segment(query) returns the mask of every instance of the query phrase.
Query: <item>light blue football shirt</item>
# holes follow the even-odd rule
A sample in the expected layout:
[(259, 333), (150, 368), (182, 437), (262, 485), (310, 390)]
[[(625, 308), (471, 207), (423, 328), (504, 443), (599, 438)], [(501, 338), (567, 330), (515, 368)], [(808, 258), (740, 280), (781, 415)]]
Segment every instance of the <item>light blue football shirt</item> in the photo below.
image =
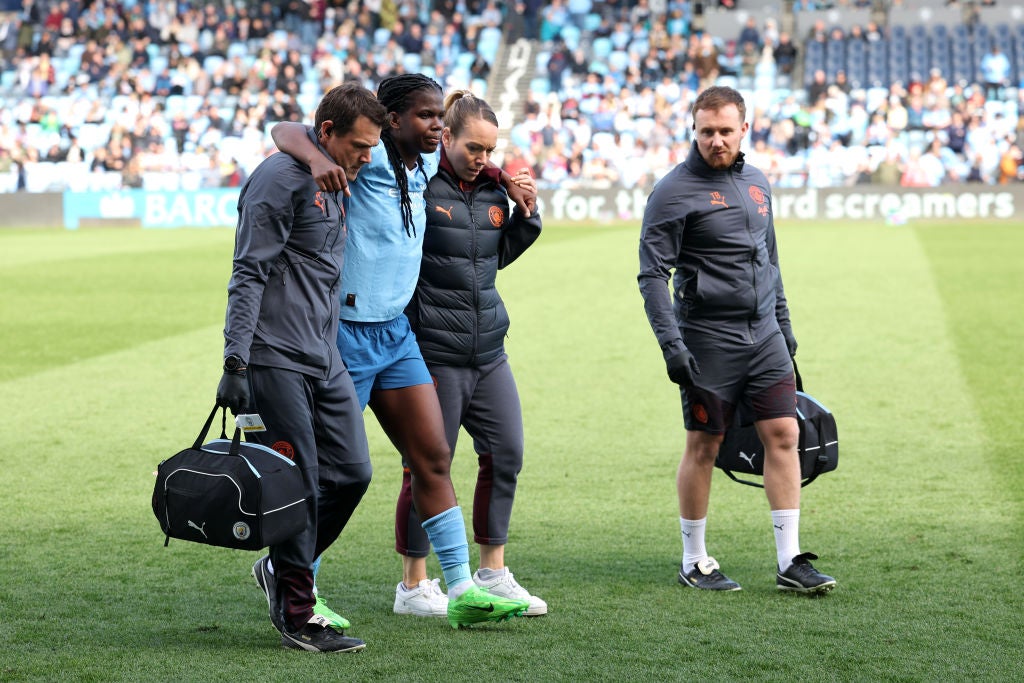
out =
[(440, 154), (422, 155), (423, 168), (406, 169), (413, 220), (413, 224), (408, 233), (403, 223), (398, 184), (382, 140), (372, 151), (372, 160), (361, 168), (355, 180), (350, 183), (351, 196), (347, 202), (347, 240), (340, 295), (342, 320), (360, 322), (382, 322), (397, 319), (410, 301), (418, 280), (425, 226), (425, 203), (423, 195), (427, 182), (437, 171)]

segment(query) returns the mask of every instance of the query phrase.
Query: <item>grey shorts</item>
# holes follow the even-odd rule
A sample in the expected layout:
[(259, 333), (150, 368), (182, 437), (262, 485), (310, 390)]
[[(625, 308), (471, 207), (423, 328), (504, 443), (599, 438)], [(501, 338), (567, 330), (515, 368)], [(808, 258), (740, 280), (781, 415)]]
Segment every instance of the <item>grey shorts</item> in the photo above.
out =
[(687, 330), (684, 334), (684, 342), (697, 361), (700, 371), (693, 387), (681, 389), (684, 423), (687, 430), (723, 434), (731, 423), (738, 407), (756, 421), (796, 415), (795, 379), (792, 361), (781, 332), (777, 332), (754, 344), (748, 344)]

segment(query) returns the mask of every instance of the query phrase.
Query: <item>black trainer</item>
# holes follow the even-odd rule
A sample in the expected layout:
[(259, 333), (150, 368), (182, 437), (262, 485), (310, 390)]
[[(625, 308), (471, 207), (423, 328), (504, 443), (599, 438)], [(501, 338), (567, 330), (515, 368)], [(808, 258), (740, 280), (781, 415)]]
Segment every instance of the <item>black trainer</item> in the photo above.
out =
[(741, 586), (727, 577), (719, 571), (719, 565), (714, 558), (709, 557), (694, 565), (689, 572), (684, 571), (684, 567), (680, 567), (678, 579), (681, 584), (697, 589), (720, 591), (736, 591), (741, 590)]
[(270, 556), (263, 556), (254, 563), (252, 570), (252, 574), (258, 586), (264, 593), (267, 600), (271, 621), (275, 628), (282, 632), (284, 625), (284, 620), (277, 594), (276, 579), (268, 569), (267, 564)]
[(811, 565), (810, 560), (817, 560), (818, 556), (812, 553), (802, 553), (794, 558), (790, 567), (784, 572), (777, 572), (776, 586), (780, 590), (811, 594), (818, 593), (826, 593), (836, 586), (836, 580), (832, 577), (819, 572)]
[(307, 624), (297, 631), (281, 630), (282, 636), (282, 645), (287, 648), (316, 652), (332, 653), (337, 652), (357, 652), (363, 650), (366, 646), (365, 642), (356, 638), (345, 636), (333, 628), (331, 622), (326, 618), (320, 615), (314, 615)]

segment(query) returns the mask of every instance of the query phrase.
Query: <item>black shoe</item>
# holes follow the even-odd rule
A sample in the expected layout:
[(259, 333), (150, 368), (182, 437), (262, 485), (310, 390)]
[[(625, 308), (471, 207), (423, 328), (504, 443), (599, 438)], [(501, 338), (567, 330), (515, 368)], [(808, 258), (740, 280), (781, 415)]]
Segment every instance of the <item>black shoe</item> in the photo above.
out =
[(817, 560), (818, 556), (812, 553), (802, 553), (794, 558), (790, 567), (784, 572), (777, 572), (776, 586), (780, 590), (812, 594), (816, 593), (826, 593), (836, 586), (836, 581), (833, 577), (825, 575), (818, 571), (811, 565), (810, 560)]
[(299, 630), (293, 631), (282, 629), (282, 645), (287, 648), (316, 652), (332, 653), (337, 652), (357, 652), (363, 650), (366, 646), (365, 642), (359, 639), (345, 636), (333, 628), (330, 621), (319, 615), (314, 615), (312, 619)]
[(284, 626), (284, 620), (277, 594), (276, 578), (268, 569), (267, 564), (270, 556), (263, 556), (254, 563), (252, 570), (252, 574), (258, 586), (264, 593), (267, 600), (271, 621), (275, 628), (282, 632)]
[(706, 590), (723, 591), (736, 591), (741, 590), (741, 586), (727, 577), (719, 571), (719, 565), (714, 558), (709, 557), (694, 565), (688, 573), (681, 567), (678, 576), (679, 583), (687, 586)]

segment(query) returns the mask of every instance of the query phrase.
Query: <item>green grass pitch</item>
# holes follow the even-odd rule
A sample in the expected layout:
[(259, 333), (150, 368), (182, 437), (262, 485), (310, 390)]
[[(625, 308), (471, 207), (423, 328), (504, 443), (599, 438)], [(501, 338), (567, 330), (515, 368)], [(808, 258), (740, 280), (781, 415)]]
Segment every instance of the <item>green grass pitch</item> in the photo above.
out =
[[(192, 442), (213, 401), (221, 357), (223, 316), (233, 235), (231, 230), (0, 231), (0, 422), (4, 451), (0, 476), (0, 681), (525, 681), (854, 680), (873, 681), (1020, 680), (1024, 605), (1021, 595), (1024, 507), (1021, 342), (1024, 337), (1024, 226), (1012, 223), (919, 223), (898, 227), (856, 223), (788, 224), (778, 226), (782, 262), (806, 387), (837, 415), (841, 442), (840, 467), (803, 490), (802, 547), (820, 554), (819, 568), (838, 577), (838, 589), (820, 600), (776, 593), (770, 516), (762, 493), (715, 475), (708, 533), (709, 548), (744, 591), (714, 596), (681, 588), (675, 579), (681, 548), (673, 479), (684, 439), (677, 391), (669, 384), (636, 287), (638, 225), (548, 226), (539, 243), (498, 278), (513, 321), (507, 345), (524, 404), (527, 445), (507, 559), (520, 581), (551, 604), (549, 616), (463, 630), (390, 613), (401, 565), (393, 550), (393, 505), (400, 478), (399, 459), (368, 414), (375, 480), (345, 533), (324, 559), (320, 589), (369, 647), (359, 655), (320, 656), (281, 650), (248, 569), (258, 555), (172, 541), (167, 549), (149, 505), (156, 463)], [(468, 438), (461, 440), (452, 474), (468, 516), (476, 465)]]

